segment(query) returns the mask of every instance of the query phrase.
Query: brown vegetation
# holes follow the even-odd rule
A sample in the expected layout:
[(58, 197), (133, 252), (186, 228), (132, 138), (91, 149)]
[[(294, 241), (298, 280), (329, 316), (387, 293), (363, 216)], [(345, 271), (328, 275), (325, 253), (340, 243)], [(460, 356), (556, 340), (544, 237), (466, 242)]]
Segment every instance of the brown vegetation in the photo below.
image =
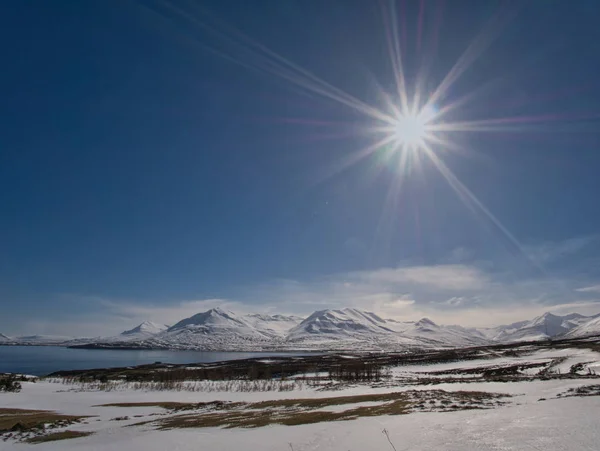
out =
[(21, 432), (36, 429), (44, 429), (44, 425), (61, 426), (66, 426), (77, 422), (86, 417), (82, 416), (65, 415), (50, 411), (0, 408), (0, 433), (12, 431)]
[(65, 430), (66, 431), (57, 432), (33, 437), (23, 440), (27, 443), (35, 444), (53, 441), (56, 441), (70, 439), (88, 436), (94, 434), (92, 432)]
[[(177, 412), (182, 411), (191, 412), (137, 424), (153, 424), (160, 429), (220, 427), (227, 428), (253, 428), (276, 424), (289, 426), (332, 421), (344, 421), (362, 417), (404, 414), (419, 410), (435, 411), (443, 411), (490, 408), (501, 403), (499, 399), (509, 396), (494, 393), (461, 391), (457, 392), (448, 392), (440, 390), (412, 391), (321, 398), (291, 399), (272, 400), (250, 403), (217, 402), (207, 403), (126, 403), (110, 404), (110, 406), (127, 407), (157, 406)], [(349, 405), (347, 409), (326, 410), (331, 407)], [(424, 407), (427, 400), (435, 403)]]

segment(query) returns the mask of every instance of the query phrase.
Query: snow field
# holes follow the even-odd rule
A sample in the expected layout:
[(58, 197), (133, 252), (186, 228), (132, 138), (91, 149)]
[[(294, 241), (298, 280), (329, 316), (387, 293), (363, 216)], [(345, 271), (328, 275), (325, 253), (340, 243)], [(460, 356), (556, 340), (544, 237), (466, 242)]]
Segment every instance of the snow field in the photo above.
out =
[[(16, 442), (12, 440), (0, 441), (0, 451), (41, 449), (51, 451), (65, 450), (118, 451), (125, 449), (135, 451), (169, 450), (186, 451), (202, 449), (219, 451), (234, 449), (264, 451), (289, 450), (291, 445), (294, 451), (335, 451), (392, 450), (381, 430), (386, 429), (397, 450), (585, 450), (596, 450), (600, 441), (600, 429), (596, 413), (600, 407), (600, 396), (559, 398), (558, 395), (576, 388), (599, 383), (596, 379), (583, 378), (517, 381), (513, 382), (461, 382), (453, 375), (454, 381), (430, 385), (406, 384), (401, 380), (426, 378), (428, 372), (479, 368), (541, 362), (547, 364), (559, 360), (557, 368), (568, 373), (573, 364), (586, 363), (585, 367), (596, 368), (600, 365), (600, 354), (584, 349), (552, 349), (532, 352), (522, 357), (503, 357), (429, 365), (407, 365), (393, 368), (388, 382), (373, 386), (360, 384), (338, 385), (334, 391), (306, 385), (300, 390), (288, 392), (270, 391), (257, 392), (233, 391), (226, 387), (228, 391), (151, 391), (135, 390), (126, 384), (117, 391), (70, 391), (68, 385), (51, 381), (25, 382), (21, 393), (0, 395), (0, 408), (53, 410), (70, 415), (92, 415), (84, 423), (68, 426), (69, 430), (94, 432), (91, 436), (35, 445)], [(102, 404), (116, 403), (173, 402), (190, 403), (224, 401), (252, 403), (271, 400), (308, 399), (413, 391), (444, 390), (448, 392), (477, 391), (512, 395), (501, 400), (507, 404), (483, 410), (460, 410), (448, 412), (425, 411), (400, 415), (385, 415), (294, 426), (272, 425), (252, 429), (211, 427), (158, 430), (151, 424), (124, 427), (145, 421), (149, 421), (191, 413), (169, 411), (159, 407), (98, 407)], [(375, 407), (383, 403), (372, 401), (324, 406), (317, 411), (340, 412), (361, 407)], [(423, 403), (426, 409), (440, 410), (440, 400), (431, 399)]]

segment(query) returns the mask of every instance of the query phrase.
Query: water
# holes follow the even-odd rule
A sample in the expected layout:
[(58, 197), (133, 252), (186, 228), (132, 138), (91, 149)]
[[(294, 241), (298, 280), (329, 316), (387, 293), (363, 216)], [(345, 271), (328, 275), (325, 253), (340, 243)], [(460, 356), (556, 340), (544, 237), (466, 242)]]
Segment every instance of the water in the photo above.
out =
[(41, 376), (55, 371), (66, 370), (117, 367), (122, 367), (153, 363), (159, 361), (163, 363), (203, 363), (268, 356), (290, 356), (307, 355), (302, 353), (232, 352), (176, 351), (166, 350), (113, 350), (79, 349), (51, 346), (0, 346), (0, 373), (7, 372), (22, 373)]

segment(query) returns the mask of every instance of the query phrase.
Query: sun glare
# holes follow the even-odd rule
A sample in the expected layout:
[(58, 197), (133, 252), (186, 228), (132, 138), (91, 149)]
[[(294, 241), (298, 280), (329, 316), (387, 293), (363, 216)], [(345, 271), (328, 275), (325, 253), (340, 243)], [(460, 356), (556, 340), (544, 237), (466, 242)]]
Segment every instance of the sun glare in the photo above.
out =
[(396, 141), (399, 145), (407, 147), (415, 150), (422, 146), (427, 136), (427, 120), (421, 115), (405, 115), (398, 118), (398, 119), (394, 132)]
[(387, 128), (387, 133), (392, 136), (396, 144), (396, 148), (412, 150), (422, 150), (432, 135), (432, 124), (436, 115), (435, 109), (431, 106), (427, 105), (417, 112), (396, 112), (394, 123), (390, 128)]

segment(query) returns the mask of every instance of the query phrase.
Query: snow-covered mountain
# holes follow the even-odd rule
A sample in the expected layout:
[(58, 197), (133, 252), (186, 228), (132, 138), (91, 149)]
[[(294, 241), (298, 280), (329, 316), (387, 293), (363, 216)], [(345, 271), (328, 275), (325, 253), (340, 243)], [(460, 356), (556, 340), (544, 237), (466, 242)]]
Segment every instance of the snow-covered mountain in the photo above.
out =
[(468, 346), (489, 344), (490, 340), (475, 329), (468, 329), (456, 326), (437, 325), (426, 317), (416, 322), (401, 322), (383, 319), (374, 313), (348, 308), (340, 310), (324, 310), (315, 312), (296, 327), (291, 330), (286, 341), (296, 343), (354, 341), (358, 343), (366, 343), (375, 347), (431, 347)]
[(144, 321), (144, 322), (137, 326), (129, 330), (127, 330), (121, 333), (120, 336), (129, 339), (149, 337), (153, 336), (168, 329), (169, 326), (148, 321)]
[(588, 322), (591, 318), (575, 313), (561, 316), (550, 313), (546, 313), (529, 321), (523, 321), (507, 325), (485, 330), (480, 330), (483, 334), (494, 341), (501, 342), (533, 341), (537, 340), (541, 340), (568, 335), (574, 329)]
[(600, 335), (600, 314), (591, 318), (585, 318), (587, 321), (583, 321), (578, 325), (570, 330), (566, 335), (565, 333), (565, 338), (579, 338), (596, 335)]
[(220, 308), (215, 308), (192, 316), (184, 319), (167, 329), (166, 335), (174, 336), (183, 334), (192, 335), (225, 335), (233, 337), (238, 336), (265, 338), (266, 336), (259, 330), (253, 327), (245, 318), (234, 313)]
[(461, 347), (546, 339), (551, 338), (577, 338), (600, 333), (600, 315), (588, 317), (576, 313), (562, 316), (546, 313), (534, 319), (497, 327), (483, 329), (467, 328), (455, 325), (440, 325), (424, 317), (418, 321), (402, 322), (383, 318), (374, 313), (353, 308), (321, 310), (315, 312), (306, 318), (282, 315), (252, 314), (241, 315), (221, 308), (215, 308), (183, 319), (170, 327), (147, 321), (116, 336), (93, 338), (76, 338), (36, 335), (11, 338), (0, 333), (0, 344), (11, 345), (46, 345), (138, 348), (185, 349), (224, 351), (296, 350), (304, 349), (319, 350), (399, 350), (421, 348)]
[(27, 345), (60, 345), (65, 342), (73, 340), (73, 337), (64, 336), (44, 335), (29, 335), (27, 336), (19, 336), (15, 337), (10, 340), (11, 343), (15, 343)]
[(427, 318), (423, 318), (416, 322), (400, 323), (396, 330), (405, 337), (410, 337), (430, 344), (436, 346), (473, 346), (489, 344), (491, 341), (486, 336), (476, 329), (463, 327), (455, 325), (439, 325)]
[(321, 310), (315, 312), (295, 327), (290, 330), (285, 341), (285, 346), (294, 349), (362, 350), (366, 349), (373, 350), (418, 348), (430, 345), (418, 339), (401, 335), (394, 329), (403, 323), (384, 319), (373, 313), (352, 308), (334, 310)]
[(321, 310), (315, 312), (295, 327), (290, 330), (287, 337), (287, 341), (303, 341), (317, 338), (321, 339), (342, 338), (359, 338), (364, 335), (371, 336), (394, 334), (394, 331), (388, 327), (386, 321), (373, 313), (354, 309), (348, 308), (340, 310)]
[(219, 308), (214, 308), (182, 320), (164, 331), (157, 334), (145, 341), (146, 344), (154, 347), (184, 349), (222, 350), (233, 351), (237, 350), (264, 349), (276, 343), (284, 337), (289, 329), (299, 322), (299, 318), (280, 315), (241, 315)]
[(283, 338), (287, 336), (290, 330), (299, 324), (303, 321), (303, 317), (296, 316), (256, 314), (250, 314), (245, 316), (244, 317), (245, 321), (264, 335), (269, 336)]

